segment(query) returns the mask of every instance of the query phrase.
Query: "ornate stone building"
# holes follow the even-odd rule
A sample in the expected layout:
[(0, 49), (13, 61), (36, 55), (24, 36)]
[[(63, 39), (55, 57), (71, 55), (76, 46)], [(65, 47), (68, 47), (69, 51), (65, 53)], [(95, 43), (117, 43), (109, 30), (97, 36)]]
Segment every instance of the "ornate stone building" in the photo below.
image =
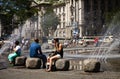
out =
[(58, 37), (62, 37), (69, 38), (73, 37), (74, 33), (75, 35), (78, 34), (80, 35), (78, 36), (82, 36), (82, 27), (84, 22), (84, 18), (83, 14), (84, 16), (84, 10), (83, 12), (84, 6), (84, 1), (82, 0), (76, 0), (78, 1), (74, 0), (67, 0), (64, 2), (60, 2), (62, 3), (56, 4), (54, 6), (54, 11), (58, 16), (60, 19), (60, 23), (57, 27), (57, 29), (55, 33), (55, 36)]
[(119, 8), (119, 6), (120, 8), (119, 3), (120, 5), (119, 0), (113, 0), (115, 1), (111, 0), (63, 0), (63, 2), (54, 5), (54, 11), (58, 16), (60, 19), (60, 23), (57, 27), (57, 29), (55, 33), (55, 36), (60, 37), (72, 38), (75, 35), (79, 35), (80, 37), (85, 36), (101, 35), (104, 28), (105, 30), (106, 26), (106, 22), (105, 17), (106, 17), (106, 13), (110, 12), (115, 9), (113, 8)]
[[(61, 0), (61, 3), (59, 0), (59, 3), (53, 5), (54, 11), (56, 13), (60, 20), (60, 24), (58, 25), (56, 30), (54, 34), (55, 37), (62, 37), (69, 38), (73, 38), (73, 36), (78, 35), (79, 37), (86, 36), (101, 35), (102, 31), (106, 28), (106, 21), (105, 17), (106, 13), (111, 12), (113, 10), (119, 10), (120, 4), (119, 0)], [(25, 27), (21, 30), (23, 31), (23, 36), (34, 37), (32, 36), (36, 37), (39, 36), (44, 35), (42, 31), (40, 23), (41, 19), (41, 13), (42, 12), (38, 13), (38, 16), (36, 15), (37, 20), (33, 20), (31, 19), (27, 20), (25, 24), (21, 27)], [(19, 32), (19, 31), (20, 28), (16, 30)], [(43, 9), (41, 6), (41, 10)]]

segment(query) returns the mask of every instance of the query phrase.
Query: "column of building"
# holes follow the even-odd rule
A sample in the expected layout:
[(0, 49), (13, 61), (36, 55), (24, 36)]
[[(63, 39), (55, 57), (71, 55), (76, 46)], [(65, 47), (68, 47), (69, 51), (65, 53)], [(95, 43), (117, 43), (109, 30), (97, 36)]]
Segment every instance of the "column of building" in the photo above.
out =
[(60, 24), (58, 24), (57, 29), (57, 31), (56, 36), (59, 37), (60, 35), (60, 33), (61, 21), (60, 8), (56, 8), (57, 10), (57, 12), (56, 12), (59, 18)]
[(79, 0), (79, 9), (78, 7), (79, 13), (79, 19), (78, 17), (79, 25), (79, 29), (80, 29), (79, 33), (79, 37), (82, 37), (83, 36), (83, 32), (84, 20), (84, 0)]
[[(40, 37), (44, 36), (44, 34), (41, 24), (42, 12), (42, 11), (39, 11), (38, 14), (38, 30), (37, 28), (38, 32), (38, 36)], [(43, 9), (43, 13), (44, 13), (44, 7)]]
[(0, 36), (1, 38), (1, 34), (2, 30), (1, 31), (2, 28), (1, 23), (1, 19), (0, 22)]
[(72, 26), (71, 19), (71, 7), (70, 0), (66, 2), (65, 9), (65, 22), (66, 30), (65, 28), (66, 38), (71, 38), (72, 33), (71, 29), (72, 31), (71, 24)]
[(91, 27), (94, 27), (93, 22), (94, 12), (93, 8), (94, 4), (93, 0), (90, 0), (90, 20), (91, 22), (90, 23)]
[(98, 11), (98, 15), (96, 17), (98, 18), (95, 30), (94, 29), (94, 34), (92, 35), (96, 35), (94, 36), (98, 35), (97, 31), (98, 32), (100, 33), (98, 29), (101, 29), (102, 25), (102, 8), (101, 10), (102, 1), (100, 0), (98, 0), (98, 5), (97, 9)]
[(61, 6), (61, 37), (64, 37), (64, 31), (65, 27), (64, 22), (64, 6)]

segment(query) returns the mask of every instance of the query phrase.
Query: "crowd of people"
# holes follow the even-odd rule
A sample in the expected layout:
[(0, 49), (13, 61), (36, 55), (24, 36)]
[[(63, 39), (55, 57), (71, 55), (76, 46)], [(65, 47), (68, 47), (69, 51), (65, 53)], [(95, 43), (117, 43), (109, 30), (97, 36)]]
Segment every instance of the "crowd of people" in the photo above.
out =
[[(42, 68), (46, 69), (47, 72), (51, 71), (52, 65), (53, 62), (58, 59), (63, 58), (63, 47), (61, 43), (60, 43), (58, 38), (56, 38), (53, 40), (55, 51), (53, 51), (53, 53), (51, 55), (47, 56), (42, 52), (41, 46), (39, 42), (39, 39), (37, 38), (35, 38), (33, 42), (30, 44), (29, 49), (29, 56), (32, 58), (38, 58), (42, 59), (42, 63), (43, 61), (41, 69)], [(23, 46), (23, 43), (21, 46), (19, 41), (15, 41), (15, 43), (13, 44), (15, 44), (13, 48), (13, 52), (8, 55), (8, 59), (10, 63), (10, 64), (14, 64), (14, 61), (16, 57), (21, 56), (21, 52), (22, 53), (21, 51)], [(48, 65), (47, 63), (49, 63), (49, 67), (50, 68), (45, 67)]]

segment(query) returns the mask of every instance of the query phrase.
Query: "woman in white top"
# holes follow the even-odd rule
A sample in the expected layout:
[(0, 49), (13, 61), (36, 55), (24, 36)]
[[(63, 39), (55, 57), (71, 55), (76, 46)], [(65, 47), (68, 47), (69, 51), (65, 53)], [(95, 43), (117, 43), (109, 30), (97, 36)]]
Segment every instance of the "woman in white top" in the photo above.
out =
[(19, 45), (19, 41), (15, 41), (15, 48), (13, 48), (13, 50), (14, 52), (8, 55), (8, 59), (12, 65), (12, 63), (13, 63), (15, 58), (21, 55), (21, 46)]

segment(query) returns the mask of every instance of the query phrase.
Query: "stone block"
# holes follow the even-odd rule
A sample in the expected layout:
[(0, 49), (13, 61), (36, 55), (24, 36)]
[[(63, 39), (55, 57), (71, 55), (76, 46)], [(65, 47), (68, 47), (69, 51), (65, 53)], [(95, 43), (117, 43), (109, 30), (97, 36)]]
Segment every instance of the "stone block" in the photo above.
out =
[(25, 66), (26, 58), (28, 57), (22, 56), (18, 56), (20, 57), (16, 57), (15, 60), (15, 66)]
[(8, 65), (6, 61), (2, 61), (1, 59), (0, 64), (0, 71), (1, 69), (5, 69), (9, 66)]
[(69, 60), (65, 59), (58, 59), (55, 63), (56, 70), (60, 70), (65, 71), (69, 70), (70, 64)]
[(83, 70), (86, 72), (99, 72), (100, 70), (100, 65), (101, 65), (99, 61), (96, 59), (86, 59), (85, 61), (84, 59), (84, 63)]
[(39, 58), (27, 58), (26, 61), (26, 68), (34, 69), (38, 69), (41, 68), (41, 59)]

